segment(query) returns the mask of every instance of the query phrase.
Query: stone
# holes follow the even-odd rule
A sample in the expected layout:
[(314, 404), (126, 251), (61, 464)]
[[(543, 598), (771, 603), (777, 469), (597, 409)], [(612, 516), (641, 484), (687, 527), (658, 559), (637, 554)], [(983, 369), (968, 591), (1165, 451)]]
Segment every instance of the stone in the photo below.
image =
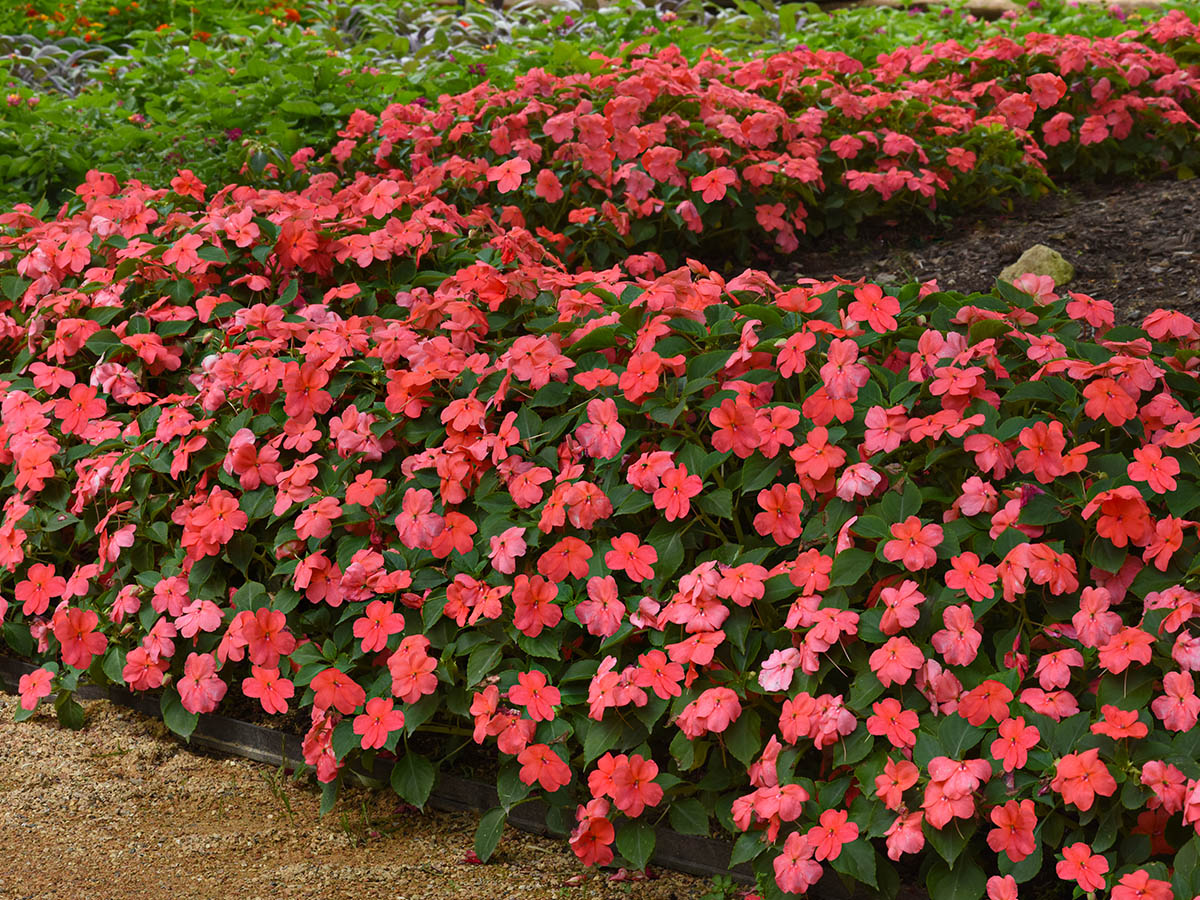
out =
[(1071, 281), (1075, 274), (1074, 266), (1058, 252), (1043, 244), (1036, 244), (1025, 251), (1016, 262), (1006, 267), (999, 275), (999, 279), (1010, 283), (1022, 274), (1033, 274), (1053, 277), (1056, 286), (1061, 286)]

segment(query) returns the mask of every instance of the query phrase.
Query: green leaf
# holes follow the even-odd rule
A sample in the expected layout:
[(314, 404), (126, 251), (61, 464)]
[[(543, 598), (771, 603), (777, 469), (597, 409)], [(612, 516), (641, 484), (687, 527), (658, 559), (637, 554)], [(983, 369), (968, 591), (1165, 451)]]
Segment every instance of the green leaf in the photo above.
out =
[(966, 860), (962, 864), (952, 869), (940, 861), (935, 861), (926, 876), (926, 884), (932, 898), (952, 900), (979, 900), (983, 895), (986, 888), (987, 875), (974, 861)]
[[(361, 737), (355, 734), (352, 720), (348, 718), (338, 723), (334, 730), (331, 743), (334, 754), (340, 760), (344, 760), (348, 754), (361, 744)], [(324, 669), (323, 663), (313, 668)]]
[[(926, 823), (923, 827), (930, 844), (948, 865), (952, 866), (965, 848), (969, 840), (976, 830), (974, 821), (965, 827), (959, 819), (953, 819), (941, 829), (937, 829)], [(945, 895), (957, 898), (957, 894)], [(937, 893), (933, 896), (943, 896)]]
[(476, 854), (482, 862), (486, 862), (492, 855), (502, 835), (507, 815), (503, 808), (494, 808), (485, 814), (481, 819), (476, 831), (474, 842), (474, 847)]
[(762, 839), (764, 832), (751, 831), (739, 836), (734, 843), (729, 864), (731, 868), (754, 859), (763, 853), (769, 847)]
[(64, 690), (59, 690), (54, 704), (59, 723), (64, 727), (76, 731), (82, 729), (85, 717), (83, 708), (75, 699), (71, 692)]
[(851, 531), (862, 537), (872, 539), (880, 539), (891, 536), (887, 525), (881, 518), (871, 515), (863, 515), (858, 518), (851, 527)]
[(119, 646), (110, 646), (104, 658), (102, 668), (104, 673), (114, 685), (124, 685), (123, 670), (125, 663), (125, 652)]
[(852, 878), (859, 883), (877, 887), (876, 870), (876, 853), (869, 839), (864, 836), (843, 845), (840, 853), (832, 862), (833, 869)]
[(160, 701), (160, 707), (163, 720), (169, 730), (187, 740), (195, 729), (198, 721), (198, 714), (190, 712), (183, 707), (178, 692), (169, 689), (163, 691)]
[(749, 457), (743, 466), (742, 473), (741, 489), (743, 496), (754, 494), (771, 484), (777, 478), (781, 465), (781, 457), (767, 458), (757, 452)]
[(297, 116), (314, 117), (318, 117), (322, 115), (322, 111), (320, 106), (311, 100), (297, 99), (290, 99), (280, 102), (276, 107), (279, 111)]
[(409, 752), (400, 757), (392, 769), (390, 780), (393, 790), (407, 802), (423, 810), (433, 787), (435, 779), (435, 770), (433, 764), (422, 755)]
[(757, 710), (744, 710), (737, 720), (723, 733), (722, 738), (726, 746), (737, 760), (748, 766), (762, 748), (761, 720)]
[(1200, 836), (1194, 836), (1177, 851), (1174, 862), (1175, 869), (1172, 881), (1175, 897), (1180, 898), (1188, 898), (1200, 893)]
[(489, 643), (475, 648), (468, 658), (466, 687), (470, 688), (479, 683), (499, 662), (502, 656), (503, 649), (499, 644)]
[(728, 489), (722, 488), (707, 492), (703, 492), (697, 499), (697, 505), (706, 513), (715, 518), (722, 519), (732, 519), (734, 510), (732, 494)]
[(938, 738), (945, 755), (954, 760), (962, 760), (966, 751), (977, 745), (984, 735), (984, 728), (973, 726), (959, 715), (948, 715), (943, 718), (938, 729)]
[(319, 809), (319, 816), (323, 817), (329, 813), (335, 806), (339, 791), (340, 785), (340, 777), (331, 781), (323, 784)]
[(605, 721), (590, 720), (584, 739), (584, 758), (585, 764), (589, 764), (616, 745), (624, 728), (623, 724), (616, 715), (609, 715)]
[(656, 546), (659, 558), (654, 567), (656, 582), (665, 582), (678, 569), (684, 558), (682, 539), (679, 533), (675, 531), (663, 547)]
[(656, 841), (655, 833), (652, 827), (644, 822), (635, 821), (622, 824), (616, 839), (617, 847), (621, 854), (632, 867), (638, 870), (645, 869), (653, 853)]
[(697, 799), (693, 797), (687, 797), (671, 802), (669, 816), (671, 827), (678, 833), (705, 836), (709, 836), (709, 815), (703, 804)]
[(852, 548), (843, 551), (834, 558), (830, 579), (830, 587), (856, 585), (874, 562), (873, 555), (863, 550)]
[(514, 760), (502, 767), (497, 780), (497, 790), (500, 804), (508, 813), (518, 803), (526, 798), (530, 794), (531, 786), (524, 783), (520, 778), (521, 765)]

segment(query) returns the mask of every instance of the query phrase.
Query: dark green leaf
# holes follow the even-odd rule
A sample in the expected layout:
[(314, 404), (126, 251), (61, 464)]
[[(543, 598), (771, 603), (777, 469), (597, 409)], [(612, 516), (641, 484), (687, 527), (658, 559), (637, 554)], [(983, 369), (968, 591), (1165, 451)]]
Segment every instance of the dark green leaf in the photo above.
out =
[(645, 868), (653, 853), (656, 841), (654, 830), (648, 823), (637, 821), (621, 823), (616, 839), (617, 847), (621, 854), (630, 864), (635, 869), (641, 870)]
[(486, 862), (492, 855), (502, 835), (507, 814), (503, 808), (494, 808), (485, 814), (481, 819), (476, 831), (474, 843), (475, 852), (481, 861)]
[(393, 789), (402, 799), (423, 810), (433, 787), (435, 779), (435, 769), (431, 762), (423, 756), (410, 752), (402, 755), (397, 761), (392, 770), (390, 782)]
[(188, 739), (195, 729), (198, 721), (198, 714), (189, 712), (183, 707), (178, 692), (169, 689), (163, 691), (160, 700), (160, 708), (164, 723), (171, 731), (184, 739)]

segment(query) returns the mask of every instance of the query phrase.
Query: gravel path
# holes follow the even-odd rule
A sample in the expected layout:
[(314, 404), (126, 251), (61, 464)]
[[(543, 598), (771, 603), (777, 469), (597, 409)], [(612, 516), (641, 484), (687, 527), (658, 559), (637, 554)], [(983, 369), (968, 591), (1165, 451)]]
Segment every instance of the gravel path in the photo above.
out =
[(626, 897), (641, 900), (694, 900), (705, 892), (707, 881), (669, 872), (652, 881), (616, 883), (580, 865), (563, 842), (508, 830), (489, 866), (466, 863), (477, 819), (469, 814), (420, 813), (404, 808), (390, 792), (346, 789), (332, 814), (318, 818), (319, 794), (310, 779), (295, 780), (260, 763), (195, 754), (168, 734), (161, 723), (105, 701), (85, 702), (86, 727), (78, 733), (60, 729), (49, 707), (24, 724), (12, 722), (17, 698), (0, 692), (0, 897), (4, 900), (231, 900), (440, 900), (444, 898), (556, 900)]

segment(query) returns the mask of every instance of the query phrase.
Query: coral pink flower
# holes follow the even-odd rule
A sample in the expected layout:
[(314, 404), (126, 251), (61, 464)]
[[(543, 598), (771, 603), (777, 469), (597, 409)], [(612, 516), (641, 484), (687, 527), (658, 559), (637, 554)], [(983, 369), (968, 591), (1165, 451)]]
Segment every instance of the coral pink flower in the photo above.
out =
[(1070, 753), (1056, 762), (1056, 774), (1051, 783), (1051, 788), (1061, 794), (1065, 802), (1073, 804), (1083, 811), (1090, 810), (1096, 795), (1111, 796), (1116, 792), (1116, 782), (1105, 765), (1099, 758), (1099, 749), (1093, 748), (1079, 753)]
[(692, 740), (710, 732), (721, 733), (741, 715), (741, 706), (737, 694), (731, 689), (724, 687), (714, 687), (706, 690), (695, 700), (688, 704), (680, 714), (677, 721), (682, 732)]
[(1151, 444), (1133, 450), (1134, 461), (1128, 464), (1127, 473), (1132, 480), (1144, 482), (1156, 493), (1161, 494), (1173, 492), (1177, 486), (1175, 477), (1180, 471), (1180, 464), (1174, 457), (1164, 456), (1159, 446)]
[(1011, 875), (1002, 876), (996, 875), (988, 878), (986, 884), (986, 891), (988, 900), (1018, 900), (1018, 887), (1015, 878)]
[(690, 510), (690, 499), (702, 491), (702, 479), (696, 475), (689, 475), (686, 466), (680, 465), (664, 472), (661, 476), (661, 485), (653, 492), (652, 499), (656, 508), (664, 511), (666, 521), (673, 521), (687, 516)]
[(630, 580), (639, 582), (654, 578), (653, 564), (658, 561), (658, 553), (651, 544), (642, 544), (636, 534), (629, 531), (611, 539), (612, 549), (605, 556), (605, 564), (613, 571), (623, 571)]
[(969, 665), (975, 658), (983, 636), (975, 627), (975, 621), (970, 607), (965, 605), (947, 607), (943, 612), (945, 628), (934, 633), (930, 639), (935, 650), (941, 654), (947, 665)]
[(866, 284), (854, 289), (854, 300), (847, 306), (847, 312), (850, 317), (859, 322), (865, 321), (872, 330), (879, 334), (887, 334), (896, 330), (897, 326), (896, 316), (900, 313), (900, 304), (896, 297), (885, 295), (880, 287), (874, 284)]
[(41, 699), (51, 695), (51, 684), (55, 674), (46, 668), (39, 668), (33, 672), (21, 676), (18, 683), (18, 690), (21, 708), (27, 711), (35, 709)]
[(216, 662), (211, 654), (190, 653), (185, 663), (183, 676), (177, 684), (183, 707), (188, 711), (194, 713), (205, 713), (214, 711), (226, 692), (227, 686), (216, 673)]
[(1033, 853), (1037, 846), (1034, 833), (1037, 823), (1033, 800), (1025, 799), (1020, 801), (1010, 800), (1002, 806), (993, 807), (990, 817), (995, 826), (989, 833), (987, 838), (988, 846), (997, 853), (1004, 852), (1012, 862), (1019, 862)]
[(492, 536), (490, 540), (491, 549), (489, 557), (496, 571), (506, 574), (511, 574), (515, 572), (517, 558), (524, 556), (528, 547), (524, 539), (525, 527), (513, 526), (504, 530), (501, 534)]
[(936, 547), (943, 541), (943, 529), (935, 524), (922, 525), (917, 516), (910, 516), (903, 522), (894, 524), (889, 528), (894, 539), (884, 545), (884, 557), (893, 562), (901, 562), (908, 571), (914, 572), (933, 566), (937, 559)]
[(925, 838), (922, 827), (924, 816), (923, 812), (919, 811), (899, 815), (885, 833), (888, 858), (894, 861), (899, 860), (902, 855), (918, 853), (925, 847)]
[(983, 725), (990, 717), (1000, 723), (1008, 718), (1009, 706), (1014, 697), (1013, 692), (1004, 684), (993, 679), (988, 679), (964, 694), (958, 700), (958, 713), (972, 725), (977, 727)]
[(896, 698), (887, 698), (872, 704), (873, 715), (867, 718), (867, 729), (872, 734), (886, 737), (895, 748), (914, 747), (916, 740), (915, 731), (919, 725), (919, 719), (916, 711), (903, 709)]
[(354, 636), (361, 639), (361, 648), (364, 653), (377, 652), (385, 649), (391, 635), (402, 632), (406, 626), (403, 615), (394, 611), (394, 604), (389, 601), (373, 600), (367, 606), (362, 616), (355, 620), (353, 627)]
[(315, 693), (313, 704), (316, 709), (324, 711), (332, 707), (344, 715), (349, 715), (366, 701), (365, 691), (350, 677), (336, 668), (329, 667), (315, 675), (309, 685)]
[(512, 593), (515, 607), (514, 624), (520, 632), (530, 637), (537, 637), (543, 629), (555, 627), (562, 620), (562, 609), (554, 603), (559, 591), (557, 585), (538, 576), (517, 575)]
[(547, 745), (539, 743), (530, 745), (518, 753), (517, 759), (522, 767), (519, 773), (520, 780), (530, 786), (536, 781), (547, 793), (553, 793), (568, 784), (571, 779), (570, 769), (558, 754)]
[(381, 748), (386, 744), (390, 734), (404, 727), (405, 719), (403, 711), (394, 709), (393, 699), (376, 697), (366, 701), (364, 713), (355, 717), (353, 724), (353, 732), (361, 737), (361, 746), (364, 750)]
[(776, 884), (782, 892), (793, 894), (802, 894), (821, 879), (822, 871), (821, 865), (813, 859), (814, 848), (805, 836), (798, 832), (792, 832), (786, 839), (783, 850), (773, 861)]
[(266, 712), (273, 714), (285, 714), (288, 709), (287, 700), (294, 695), (294, 685), (290, 680), (282, 678), (278, 668), (267, 668), (251, 665), (251, 677), (242, 680), (242, 689), (245, 696), (258, 699)]
[(982, 563), (976, 554), (968, 551), (951, 557), (950, 561), (951, 569), (945, 574), (945, 584), (953, 590), (963, 590), (972, 601), (981, 602), (994, 596), (994, 585), (998, 577), (996, 567)]
[(891, 637), (883, 646), (873, 652), (869, 659), (870, 667), (886, 688), (895, 683), (906, 684), (914, 671), (920, 668), (924, 661), (924, 657), (920, 650), (906, 636)]
[(412, 645), (405, 646), (411, 637), (405, 639), (397, 650), (389, 656), (387, 663), (392, 681), (390, 690), (392, 695), (406, 703), (414, 703), (436, 690), (437, 678), (435, 671), (437, 667), (437, 661), (426, 654), (424, 647)]
[(512, 703), (525, 708), (533, 721), (549, 721), (555, 718), (554, 708), (562, 701), (558, 688), (548, 684), (546, 674), (537, 669), (527, 672), (517, 673), (517, 683), (508, 690), (508, 699)]
[(1117, 885), (1113, 887), (1111, 894), (1111, 900), (1173, 900), (1174, 896), (1170, 882), (1164, 880), (1151, 878), (1144, 869), (1138, 869), (1132, 873), (1122, 876)]
[(819, 825), (813, 827), (806, 833), (806, 839), (814, 847), (814, 858), (818, 860), (834, 860), (840, 855), (843, 845), (857, 839), (859, 835), (859, 828), (857, 824), (848, 821), (848, 813), (844, 810), (829, 809), (822, 812), (819, 818)]
[(1104, 856), (1093, 853), (1089, 843), (1077, 842), (1063, 848), (1063, 859), (1056, 864), (1056, 872), (1060, 879), (1067, 881), (1075, 880), (1081, 890), (1088, 893), (1104, 889), (1106, 885), (1105, 875), (1109, 870), (1109, 864)]
[(68, 607), (56, 611), (52, 620), (52, 628), (55, 636), (61, 644), (61, 655), (64, 663), (79, 669), (87, 669), (95, 656), (103, 653), (108, 643), (107, 636), (96, 631), (99, 621), (99, 615), (95, 611)]
[(1023, 717), (1019, 717), (1009, 718), (1001, 722), (998, 729), (999, 737), (991, 743), (990, 751), (992, 758), (1000, 762), (1005, 772), (1010, 772), (1025, 766), (1028, 756), (1028, 751), (1034, 747), (1040, 739), (1040, 733), (1034, 725), (1026, 725)]
[(887, 757), (883, 773), (875, 778), (876, 796), (883, 800), (887, 809), (899, 810), (903, 803), (903, 793), (917, 783), (921, 772), (911, 761), (901, 759), (898, 763)]

